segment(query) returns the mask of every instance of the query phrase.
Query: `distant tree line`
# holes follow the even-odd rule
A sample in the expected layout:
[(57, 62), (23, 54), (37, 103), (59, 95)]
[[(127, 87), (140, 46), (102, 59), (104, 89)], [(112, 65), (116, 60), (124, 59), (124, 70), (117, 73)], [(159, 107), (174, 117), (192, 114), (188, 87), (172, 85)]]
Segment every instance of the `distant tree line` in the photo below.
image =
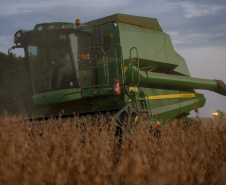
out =
[(33, 113), (32, 112), (33, 107), (31, 99), (32, 95), (32, 92), (30, 80), (28, 69), (28, 67), (23, 57), (12, 54), (12, 60), (11, 64), (8, 60), (8, 55), (2, 52), (0, 52), (0, 105), (0, 114), (1, 114), (5, 111), (6, 111), (11, 115), (19, 115), (22, 111), (26, 111), (29, 114)]

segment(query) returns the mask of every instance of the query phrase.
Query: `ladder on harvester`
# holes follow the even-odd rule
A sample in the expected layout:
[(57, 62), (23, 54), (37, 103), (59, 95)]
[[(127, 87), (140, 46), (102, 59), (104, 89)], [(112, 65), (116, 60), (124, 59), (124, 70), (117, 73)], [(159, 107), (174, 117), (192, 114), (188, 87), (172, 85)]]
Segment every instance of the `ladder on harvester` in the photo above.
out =
[[(144, 97), (140, 97), (139, 94), (139, 92), (137, 92), (133, 95), (136, 97), (134, 97), (137, 110), (142, 114), (145, 113), (149, 115), (147, 116), (151, 116), (152, 115), (151, 111), (151, 107), (150, 100), (149, 100), (147, 95), (144, 95)], [(134, 80), (133, 71), (132, 69), (131, 77), (132, 81), (130, 85), (136, 87), (139, 85), (140, 81), (140, 77), (139, 70), (140, 72), (139, 63), (138, 49), (136, 47), (132, 47), (130, 50), (130, 60), (129, 62), (132, 67), (134, 65), (132, 59), (133, 61), (132, 56), (132, 51), (135, 50), (136, 54), (136, 60), (138, 71), (138, 81), (135, 85), (134, 82)]]
[(152, 114), (151, 111), (151, 107), (150, 100), (149, 100), (147, 95), (146, 94), (144, 98), (139, 97), (139, 93), (138, 92), (135, 96), (135, 100), (137, 109), (140, 113), (141, 114), (145, 113), (149, 116), (153, 115)]

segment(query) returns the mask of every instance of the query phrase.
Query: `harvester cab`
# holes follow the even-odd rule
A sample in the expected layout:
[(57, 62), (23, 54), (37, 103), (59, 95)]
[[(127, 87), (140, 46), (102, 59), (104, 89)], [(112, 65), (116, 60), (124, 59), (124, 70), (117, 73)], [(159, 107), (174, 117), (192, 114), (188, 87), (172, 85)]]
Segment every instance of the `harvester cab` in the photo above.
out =
[[(169, 35), (164, 32), (156, 19), (122, 14), (116, 14), (81, 24), (77, 19), (76, 24), (62, 22), (37, 24), (31, 31), (20, 30), (14, 35), (14, 41), (16, 45), (8, 50), (24, 47), (25, 57), (28, 62), (34, 95), (32, 99), (37, 108), (41, 110), (40, 115), (44, 116), (57, 115), (63, 108), (65, 115), (74, 114), (104, 112), (108, 111), (116, 115), (118, 121), (122, 126), (122, 119), (126, 113), (129, 121), (132, 114), (139, 115), (146, 114), (156, 119), (168, 120), (181, 115), (187, 115), (190, 111), (205, 105), (205, 97), (201, 94), (196, 93), (193, 89), (204, 89), (214, 91), (226, 96), (226, 85), (221, 81), (201, 79), (191, 77), (185, 61), (174, 49)], [(64, 55), (59, 51), (64, 48)]]

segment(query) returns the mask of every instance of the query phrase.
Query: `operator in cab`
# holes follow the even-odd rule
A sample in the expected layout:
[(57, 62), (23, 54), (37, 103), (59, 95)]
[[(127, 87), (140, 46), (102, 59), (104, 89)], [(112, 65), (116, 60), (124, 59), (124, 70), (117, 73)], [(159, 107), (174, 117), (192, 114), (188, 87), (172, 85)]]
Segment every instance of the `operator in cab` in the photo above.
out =
[(61, 48), (59, 52), (59, 56), (57, 60), (57, 61), (59, 64), (59, 68), (57, 74), (56, 87), (58, 90), (61, 86), (62, 82), (64, 76), (71, 75), (72, 73), (72, 67), (71, 65), (69, 52), (67, 52), (65, 48)]
[(63, 47), (59, 49), (58, 56), (50, 59), (52, 60), (50, 61), (56, 61), (57, 64), (56, 75), (55, 89), (60, 89), (62, 84), (63, 78), (72, 74), (72, 68), (70, 60), (70, 55), (68, 51), (64, 48)]

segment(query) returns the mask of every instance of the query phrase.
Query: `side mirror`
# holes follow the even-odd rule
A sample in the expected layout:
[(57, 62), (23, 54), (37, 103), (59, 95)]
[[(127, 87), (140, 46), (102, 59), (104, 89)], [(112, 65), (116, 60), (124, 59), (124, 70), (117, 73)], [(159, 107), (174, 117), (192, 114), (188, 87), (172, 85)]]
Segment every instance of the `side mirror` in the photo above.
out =
[(13, 58), (12, 60), (12, 52), (10, 52), (8, 56), (8, 62), (12, 62)]
[(11, 51), (17, 47), (18, 46), (12, 46), (12, 47), (8, 49), (8, 67), (11, 68), (12, 68), (13, 60), (13, 55)]
[(8, 67), (11, 68), (12, 68), (13, 60), (13, 55), (11, 51), (8, 55)]
[(11, 69), (12, 68), (13, 62), (13, 53), (11, 51), (16, 48), (24, 48), (24, 46), (22, 45), (15, 45), (17, 46), (12, 46), (12, 47), (8, 49), (8, 65)]

